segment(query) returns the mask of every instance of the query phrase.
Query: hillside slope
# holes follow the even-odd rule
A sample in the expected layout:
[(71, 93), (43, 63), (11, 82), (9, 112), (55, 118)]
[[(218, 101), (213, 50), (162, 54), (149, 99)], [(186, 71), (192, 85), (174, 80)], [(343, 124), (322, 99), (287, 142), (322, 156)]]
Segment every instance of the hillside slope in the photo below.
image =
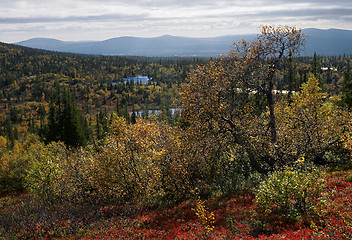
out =
[[(242, 39), (252, 40), (257, 35), (236, 35), (206, 38), (197, 38), (181, 37), (166, 35), (153, 38), (121, 37), (109, 39), (104, 41), (81, 41), (77, 42), (61, 41), (55, 39), (43, 38), (34, 38), (16, 44), (29, 47), (62, 52), (67, 52), (89, 54), (116, 55), (151, 56), (177, 56), (216, 57), (223, 53), (227, 53), (230, 49), (231, 44)], [(350, 44), (352, 37), (352, 31), (346, 30), (331, 29), (327, 30), (313, 29), (304, 29), (303, 31), (307, 36), (306, 49), (302, 51), (302, 55), (312, 56), (315, 52), (320, 55), (335, 55), (352, 54), (352, 45)]]

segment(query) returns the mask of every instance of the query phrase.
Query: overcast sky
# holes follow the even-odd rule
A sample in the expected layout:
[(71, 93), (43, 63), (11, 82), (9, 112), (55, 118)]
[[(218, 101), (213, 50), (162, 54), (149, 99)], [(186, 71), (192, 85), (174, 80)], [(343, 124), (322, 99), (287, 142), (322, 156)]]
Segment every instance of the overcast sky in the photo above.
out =
[(16, 42), (35, 37), (44, 37), (75, 41), (82, 40), (103, 40), (115, 37), (126, 36), (153, 37), (167, 34), (171, 35), (195, 37), (203, 37), (251, 33), (257, 33), (259, 26), (263, 24), (296, 26), (300, 28), (319, 28), (324, 29), (335, 28), (352, 30), (352, 0), (272, 0), (266, 1), (252, 0), (122, 0), (0, 0), (0, 42)]

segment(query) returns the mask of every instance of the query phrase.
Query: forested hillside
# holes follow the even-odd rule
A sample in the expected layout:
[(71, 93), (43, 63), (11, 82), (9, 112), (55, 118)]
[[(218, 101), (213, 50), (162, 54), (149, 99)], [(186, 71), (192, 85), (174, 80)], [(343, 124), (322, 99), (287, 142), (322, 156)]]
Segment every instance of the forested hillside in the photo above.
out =
[[(150, 110), (168, 109), (175, 106), (175, 98), (180, 90), (180, 85), (185, 79), (191, 67), (206, 61), (205, 59), (122, 57), (90, 56), (58, 53), (26, 48), (13, 45), (1, 44), (0, 92), (2, 121), (2, 135), (12, 132), (7, 128), (9, 124), (17, 126), (15, 137), (17, 139), (17, 133), (23, 133), (29, 130), (42, 136), (47, 129), (42, 128), (46, 125), (50, 109), (50, 103), (57, 103), (64, 91), (70, 91), (81, 114), (88, 122), (89, 127), (95, 124), (98, 128), (97, 118), (103, 126), (103, 119), (116, 110), (118, 114), (128, 117), (131, 112), (144, 111), (146, 115)], [(125, 80), (125, 78), (140, 76), (147, 76), (150, 80), (147, 84), (139, 81)], [(96, 129), (86, 129), (86, 131), (96, 131)]]
[[(46, 124), (50, 107), (48, 103), (57, 101), (58, 90), (69, 90), (73, 95), (81, 113), (86, 119), (92, 121), (88, 125), (93, 126), (98, 113), (101, 119), (104, 114), (109, 114), (113, 111), (119, 111), (120, 116), (135, 111), (147, 113), (151, 110), (156, 110), (178, 107), (177, 95), (180, 91), (180, 85), (184, 82), (190, 70), (199, 64), (204, 64), (208, 59), (172, 58), (114, 57), (60, 53), (27, 48), (8, 44), (1, 44), (0, 93), (0, 105), (2, 117), (2, 135), (10, 134), (11, 130), (6, 129), (8, 124), (17, 126), (15, 135), (26, 132), (28, 130), (39, 133), (45, 129), (38, 129)], [(349, 56), (331, 57), (318, 56), (313, 58), (305, 57), (297, 57), (283, 61), (278, 68), (278, 72), (275, 78), (275, 89), (297, 91), (302, 83), (307, 81), (309, 71), (314, 67), (316, 75), (324, 86), (325, 90), (331, 94), (340, 94), (344, 81), (345, 74), (348, 70), (352, 60)], [(151, 79), (148, 84), (132, 81), (125, 82), (124, 78), (139, 76), (147, 76)]]
[[(327, 57), (316, 54), (311, 58), (300, 56), (306, 38), (300, 29), (287, 26), (263, 26), (257, 40), (236, 42), (229, 53), (214, 59), (124, 57), (77, 55), (37, 50), (0, 43), (0, 237), (19, 239), (117, 239), (274, 239), (295, 237), (301, 239), (327, 239), (331, 236), (348, 239), (352, 237), (351, 217), (352, 141), (352, 89), (351, 56)], [(150, 110), (161, 110), (151, 114)], [(172, 113), (171, 108), (180, 110)]]

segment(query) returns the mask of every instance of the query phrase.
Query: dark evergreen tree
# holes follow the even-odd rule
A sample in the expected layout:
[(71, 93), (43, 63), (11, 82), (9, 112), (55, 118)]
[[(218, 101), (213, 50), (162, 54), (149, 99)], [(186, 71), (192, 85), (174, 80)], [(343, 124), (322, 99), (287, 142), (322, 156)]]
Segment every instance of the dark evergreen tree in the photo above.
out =
[(20, 115), (18, 109), (15, 107), (11, 107), (10, 110), (10, 118), (12, 123), (19, 123), (21, 119), (20, 120)]
[(53, 141), (62, 141), (66, 144), (70, 146), (82, 146), (86, 145), (87, 141), (86, 132), (83, 127), (83, 118), (80, 114), (73, 95), (69, 90), (65, 90), (63, 95), (57, 93), (57, 100), (55, 105), (51, 100), (47, 128), (46, 139), (48, 142)]
[(121, 110), (120, 103), (119, 99), (117, 99), (115, 109), (115, 113), (116, 111), (117, 116), (122, 117), (124, 116), (124, 113), (122, 108)]
[(49, 111), (47, 128), (48, 130), (46, 136), (47, 141), (51, 142), (52, 141), (57, 141), (61, 139), (62, 137), (60, 136), (61, 132), (60, 128), (59, 115), (58, 105), (56, 103), (55, 105), (52, 99), (49, 104)]
[(331, 84), (332, 82), (332, 68), (333, 67), (329, 66), (326, 73), (326, 82), (327, 84)]
[(128, 123), (130, 120), (130, 114), (128, 112), (128, 106), (127, 105), (129, 104), (125, 103), (123, 112), (123, 116), (126, 120)]
[(318, 79), (320, 87), (323, 88), (323, 86), (322, 79), (320, 74), (321, 70), (321, 66), (320, 62), (316, 53), (314, 53), (313, 58), (310, 64), (310, 71), (316, 78), (317, 79)]
[(86, 145), (86, 138), (84, 134), (83, 125), (81, 121), (81, 117), (73, 96), (69, 91), (65, 91), (63, 100), (63, 104), (64, 108), (61, 114), (61, 119), (63, 127), (63, 134), (62, 139), (67, 145), (72, 146), (82, 146)]
[(96, 129), (97, 137), (98, 139), (102, 139), (107, 135), (105, 134), (109, 131), (109, 127), (108, 114), (106, 109), (103, 109), (105, 110), (99, 112), (96, 116)]
[(349, 110), (352, 106), (352, 79), (350, 65), (348, 65), (346, 70), (344, 73), (344, 83), (342, 91), (343, 95), (342, 97), (342, 101), (343, 105), (349, 108)]
[(145, 105), (141, 115), (144, 119), (148, 119), (149, 115), (149, 111), (148, 106), (146, 103)]
[(293, 90), (294, 91), (297, 90), (296, 82), (296, 78), (292, 58), (292, 53), (290, 50), (288, 57), (288, 68), (287, 72), (288, 88), (289, 91), (288, 96), (289, 100)]
[(28, 131), (31, 133), (37, 133), (37, 131), (34, 119), (33, 120), (32, 115), (28, 121)]
[(136, 123), (136, 114), (134, 110), (131, 115), (131, 123), (134, 124)]
[(18, 134), (17, 129), (18, 128), (14, 127), (13, 123), (12, 123), (10, 118), (7, 118), (5, 121), (5, 131), (8, 141), (8, 148), (12, 149), (14, 147), (14, 143), (16, 139), (17, 137), (18, 139)]
[(97, 139), (103, 139), (105, 135), (102, 129), (102, 125), (97, 121), (96, 126), (96, 133)]

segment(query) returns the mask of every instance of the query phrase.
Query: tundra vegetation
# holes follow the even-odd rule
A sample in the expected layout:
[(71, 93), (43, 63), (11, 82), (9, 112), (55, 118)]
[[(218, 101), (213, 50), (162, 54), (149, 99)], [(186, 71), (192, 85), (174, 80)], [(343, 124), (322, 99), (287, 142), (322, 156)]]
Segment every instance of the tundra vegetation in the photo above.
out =
[[(285, 26), (263, 26), (256, 40), (236, 42), (228, 54), (215, 59), (201, 59), (114, 57), (73, 55), (42, 51), (4, 44), (0, 45), (1, 124), (0, 149), (0, 237), (6, 239), (281, 239), (347, 239), (352, 237), (351, 158), (352, 149), (351, 98), (351, 57), (301, 57), (297, 55), (304, 46), (305, 37), (299, 28)], [(124, 78), (145, 75), (153, 80), (146, 83), (125, 82)], [(172, 115), (169, 107), (177, 107), (182, 111)], [(160, 110), (159, 114), (150, 114), (148, 110)]]

